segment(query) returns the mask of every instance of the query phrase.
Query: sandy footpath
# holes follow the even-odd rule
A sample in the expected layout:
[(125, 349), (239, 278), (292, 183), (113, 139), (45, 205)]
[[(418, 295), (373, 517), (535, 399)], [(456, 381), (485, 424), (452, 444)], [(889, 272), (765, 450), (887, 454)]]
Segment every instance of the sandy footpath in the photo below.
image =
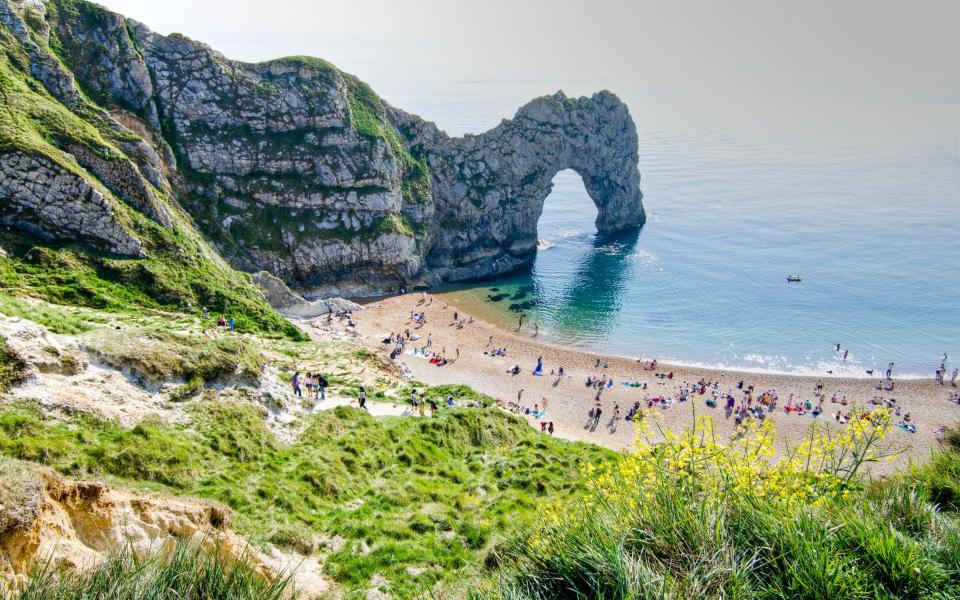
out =
[[(678, 396), (681, 383), (718, 382), (721, 394), (730, 391), (740, 405), (743, 401), (743, 392), (737, 388), (738, 381), (755, 387), (754, 397), (767, 390), (776, 390), (779, 405), (772, 416), (783, 441), (798, 442), (815, 420), (839, 427), (833, 416), (838, 410), (851, 411), (854, 407), (873, 408), (869, 401), (876, 395), (895, 398), (903, 413), (909, 413), (918, 430), (911, 434), (895, 426), (888, 439), (906, 452), (893, 465), (924, 458), (937, 444), (937, 428), (960, 423), (960, 406), (947, 400), (954, 389), (929, 380), (897, 380), (894, 392), (879, 392), (874, 388), (879, 379), (823, 378), (826, 399), (821, 417), (784, 412), (783, 408), (792, 394), (795, 400), (813, 400), (817, 377), (737, 372), (659, 364), (655, 371), (646, 370), (635, 358), (605, 356), (543, 342), (526, 326), (518, 332), (504, 330), (477, 318), (460, 329), (453, 321), (454, 312), (467, 317), (459, 306), (436, 294), (429, 303), (423, 303), (421, 294), (408, 294), (371, 303), (355, 316), (360, 341), (384, 355), (394, 347), (381, 343), (388, 335), (409, 329), (419, 339), (408, 344), (408, 348), (424, 346), (429, 334), (432, 350), (453, 359), (459, 348), (459, 358), (439, 368), (420, 356), (405, 353), (398, 359), (414, 379), (432, 385), (452, 383), (465, 384), (504, 402), (516, 402), (519, 389), (523, 390), (520, 404), (526, 408), (541, 407), (547, 398), (547, 416), (543, 418), (524, 417), (539, 430), (541, 421), (553, 421), (556, 435), (567, 439), (588, 441), (619, 450), (629, 446), (634, 436), (634, 424), (623, 419), (630, 407), (649, 396)], [(724, 435), (734, 430), (734, 419), (725, 417), (722, 400), (718, 408), (708, 408), (709, 389), (706, 395), (693, 394), (689, 402), (677, 402), (662, 411), (664, 425), (676, 430), (692, 424), (694, 412), (713, 416)], [(584, 385), (588, 376), (612, 377), (616, 384), (601, 394), (603, 415), (596, 430), (585, 428), (596, 391)], [(416, 329), (411, 321), (411, 311), (426, 312), (427, 325)], [(507, 356), (490, 356), (483, 353), (494, 347), (507, 347)], [(532, 375), (538, 356), (543, 358), (544, 376)], [(833, 395), (848, 398), (848, 406), (830, 403)], [(621, 418), (610, 426), (615, 403), (619, 405)], [(647, 382), (647, 389), (624, 386), (623, 382)], [(564, 366), (566, 378), (551, 377), (550, 372)], [(521, 372), (514, 376), (506, 370), (518, 364)], [(673, 371), (671, 380), (655, 376)]]

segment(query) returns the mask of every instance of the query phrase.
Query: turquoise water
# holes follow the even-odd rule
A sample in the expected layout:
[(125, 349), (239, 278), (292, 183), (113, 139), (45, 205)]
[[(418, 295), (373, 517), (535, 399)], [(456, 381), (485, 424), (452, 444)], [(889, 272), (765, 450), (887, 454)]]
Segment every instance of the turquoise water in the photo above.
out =
[[(899, 87), (864, 88), (845, 78), (819, 78), (812, 82), (750, 80), (748, 87), (713, 79), (694, 68), (649, 75), (650, 61), (638, 55), (636, 72), (613, 72), (591, 79), (523, 78), (483, 55), (472, 62), (427, 48), (426, 41), (298, 40), (287, 53), (323, 55), (366, 80), (391, 103), (426, 117), (454, 135), (488, 130), (532, 97), (562, 89), (572, 96), (609, 88), (627, 102), (639, 129), (641, 185), (649, 221), (639, 233), (609, 240), (597, 237), (593, 225), (596, 212), (577, 175), (560, 172), (539, 223), (540, 250), (532, 270), (458, 292), (485, 303), (512, 323), (519, 309), (539, 323), (542, 337), (605, 352), (695, 364), (790, 372), (859, 375), (895, 360), (897, 374), (931, 377), (944, 352), (950, 355), (950, 368), (960, 364), (960, 243), (956, 237), (960, 216), (960, 110), (948, 92), (930, 98)], [(833, 352), (836, 342), (851, 353), (845, 362)], [(801, 274), (801, 284), (787, 284), (787, 274)], [(275, 40), (261, 54), (277, 54)]]
[[(860, 375), (895, 360), (897, 374), (931, 376), (945, 351), (960, 359), (960, 278), (957, 271), (960, 248), (955, 234), (960, 204), (960, 160), (936, 148), (900, 152), (897, 156), (843, 154), (832, 147), (790, 152), (729, 139), (683, 138), (665, 132), (641, 131), (640, 162), (649, 223), (638, 233), (608, 239), (597, 235), (592, 222), (596, 212), (576, 173), (559, 173), (539, 224), (540, 249), (533, 270), (487, 283), (466, 293), (485, 298), (506, 313), (524, 311), (549, 338), (607, 352), (697, 364), (789, 372)], [(850, 351), (846, 361), (833, 351), (837, 342)], [(802, 283), (786, 283), (787, 274), (801, 274)]]

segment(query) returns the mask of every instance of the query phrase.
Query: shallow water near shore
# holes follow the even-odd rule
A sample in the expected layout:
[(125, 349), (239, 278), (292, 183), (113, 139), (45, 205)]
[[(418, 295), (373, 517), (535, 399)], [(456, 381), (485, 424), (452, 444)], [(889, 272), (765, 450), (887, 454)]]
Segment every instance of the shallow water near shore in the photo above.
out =
[[(539, 224), (540, 248), (532, 270), (454, 290), (453, 297), (507, 326), (515, 326), (520, 312), (547, 340), (620, 355), (652, 357), (675, 363), (779, 372), (867, 377), (870, 369), (877, 375), (893, 360), (897, 376), (931, 377), (944, 352), (959, 352), (960, 322), (956, 316), (960, 285), (955, 269), (959, 253), (955, 227), (960, 205), (960, 167), (957, 159), (931, 148), (890, 156), (843, 155), (826, 148), (799, 154), (719, 139), (686, 139), (641, 130), (641, 166), (648, 222), (640, 231), (607, 238), (597, 235), (593, 222), (597, 212), (575, 172), (559, 173)], [(850, 352), (845, 361), (835, 350), (836, 342)], [(801, 274), (801, 283), (787, 283), (787, 274)]]

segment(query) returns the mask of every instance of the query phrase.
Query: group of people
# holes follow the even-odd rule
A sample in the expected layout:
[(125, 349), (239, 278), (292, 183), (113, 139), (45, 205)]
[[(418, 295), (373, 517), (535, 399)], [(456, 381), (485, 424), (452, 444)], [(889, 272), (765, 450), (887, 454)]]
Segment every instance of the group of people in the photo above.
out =
[[(615, 424), (622, 419), (633, 420), (642, 407), (667, 409), (679, 402), (687, 402), (696, 395), (707, 396), (704, 400), (708, 406), (725, 410), (727, 418), (734, 418), (736, 429), (749, 419), (764, 419), (781, 409), (786, 413), (816, 417), (826, 414), (833, 417), (836, 422), (845, 424), (855, 417), (856, 411), (845, 409), (850, 403), (845, 395), (824, 391), (827, 387), (823, 380), (815, 381), (813, 392), (809, 397), (795, 400), (793, 393), (788, 400), (781, 402), (775, 389), (756, 390), (741, 380), (734, 389), (723, 392), (720, 381), (707, 381), (702, 378), (696, 383), (685, 381), (671, 392), (658, 390), (647, 393), (648, 384), (623, 382), (623, 386), (643, 388), (643, 398), (632, 401), (633, 407), (624, 415), (620, 415), (619, 404), (602, 401), (603, 391), (613, 388), (616, 380), (606, 372), (611, 368), (611, 359), (591, 357), (593, 371), (586, 378), (585, 383), (594, 393), (593, 401), (589, 406), (585, 428), (591, 431), (596, 430), (603, 419), (613, 413), (609, 426), (615, 431)], [(555, 387), (564, 377), (571, 377), (563, 367), (548, 369), (541, 355), (533, 365), (524, 368), (520, 364), (510, 363), (505, 372), (516, 377), (525, 371), (536, 377), (545, 376), (548, 370), (551, 377), (556, 376)], [(899, 412), (900, 408), (889, 394), (898, 388), (893, 380), (894, 363), (890, 362), (885, 369), (884, 376), (877, 385), (879, 394), (872, 402)], [(552, 433), (551, 421), (539, 417), (543, 411), (536, 403), (532, 408), (524, 407), (521, 401), (522, 389), (516, 402), (505, 403), (504, 407), (514, 412), (531, 416), (541, 424), (541, 430)], [(675, 378), (672, 371), (659, 372), (657, 358), (636, 360), (644, 370), (654, 371), (659, 382), (654, 381), (650, 386), (666, 386)], [(483, 355), (494, 357), (508, 356), (507, 346), (494, 345), (494, 336), (490, 335)], [(474, 320), (454, 309), (451, 324), (459, 328)], [(945, 386), (948, 373), (945, 358), (936, 373), (936, 381)], [(427, 319), (426, 312), (411, 311), (410, 316), (416, 326), (423, 326)], [(838, 344), (834, 350), (846, 361), (851, 354)], [(448, 363), (442, 352), (431, 360), (440, 365)], [(960, 372), (955, 368), (949, 381), (955, 388)], [(425, 294), (418, 304), (429, 306), (434, 300)], [(828, 414), (824, 408), (828, 401), (839, 409)], [(905, 417), (902, 421), (908, 431), (916, 424)], [(521, 316), (516, 324), (519, 331), (525, 323), (525, 319)], [(960, 404), (960, 395), (954, 393), (950, 400)], [(404, 351), (401, 345), (392, 356), (397, 356)]]
[[(326, 399), (326, 388), (330, 385), (328, 380), (323, 374), (307, 372), (303, 377), (298, 370), (291, 379), (291, 385), (294, 395), (300, 398), (304, 397), (303, 389), (306, 388), (308, 400), (312, 396), (314, 401), (322, 401)], [(364, 387), (360, 387), (362, 392)]]
[[(939, 366), (935, 372), (935, 380), (941, 385), (945, 385), (945, 380), (948, 369), (946, 364), (948, 358), (945, 352)], [(957, 383), (958, 375), (960, 375), (960, 368), (954, 368), (950, 380), (950, 385), (953, 387), (957, 387)]]
[[(215, 334), (219, 330), (224, 329), (233, 332), (236, 330), (236, 324), (233, 317), (227, 317), (221, 314), (216, 321), (215, 325), (210, 331)], [(202, 318), (205, 322), (210, 320), (210, 315), (209, 308), (205, 305), (201, 307)]]

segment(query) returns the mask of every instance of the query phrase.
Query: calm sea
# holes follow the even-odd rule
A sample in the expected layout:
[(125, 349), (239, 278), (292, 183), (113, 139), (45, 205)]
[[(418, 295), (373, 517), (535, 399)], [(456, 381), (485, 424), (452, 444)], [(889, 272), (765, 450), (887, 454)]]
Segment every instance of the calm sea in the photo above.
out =
[[(772, 91), (724, 98), (666, 82), (621, 85), (616, 81), (530, 81), (495, 77), (467, 79), (456, 68), (444, 69), (415, 43), (405, 47), (343, 45), (317, 50), (370, 82), (390, 102), (434, 121), (453, 134), (485, 131), (533, 96), (564, 89), (572, 94), (609, 87), (627, 101), (639, 128), (641, 181), (648, 221), (640, 232), (609, 239), (597, 236), (593, 223), (597, 212), (575, 172), (558, 173), (539, 224), (540, 250), (532, 270), (459, 290), (465, 299), (483, 303), (512, 324), (519, 310), (538, 323), (542, 337), (599, 351), (692, 364), (790, 372), (862, 376), (894, 360), (897, 374), (930, 377), (946, 351), (951, 368), (960, 363), (960, 153), (957, 123), (939, 123), (935, 115), (955, 114), (955, 109), (896, 93), (886, 106), (877, 95), (840, 102), (828, 92), (808, 98)], [(788, 274), (800, 274), (802, 283), (786, 283)], [(835, 350), (836, 343), (849, 352), (845, 361)]]

